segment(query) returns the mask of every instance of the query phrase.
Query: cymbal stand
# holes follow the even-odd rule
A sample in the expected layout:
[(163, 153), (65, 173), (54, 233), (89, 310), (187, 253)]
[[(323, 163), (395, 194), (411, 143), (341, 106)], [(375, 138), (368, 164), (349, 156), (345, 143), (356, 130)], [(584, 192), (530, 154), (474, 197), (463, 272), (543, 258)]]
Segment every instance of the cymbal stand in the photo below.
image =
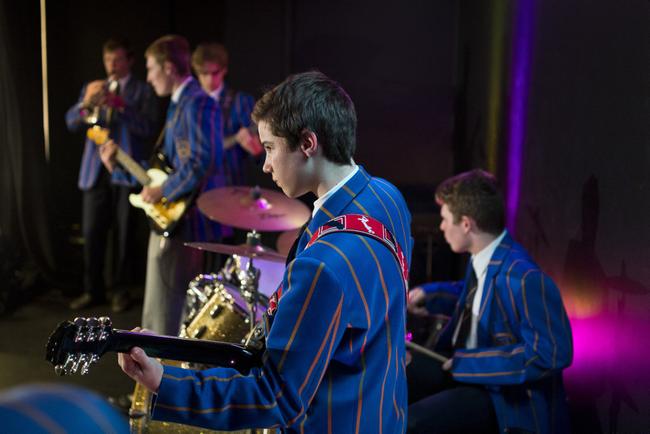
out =
[[(254, 256), (251, 256), (246, 266), (245, 270), (241, 270), (239, 274), (240, 292), (247, 302), (249, 313), (250, 329), (253, 330), (257, 321), (256, 314), (257, 308), (259, 301), (259, 293), (258, 289), (259, 279), (261, 271), (254, 266)], [(261, 234), (253, 229), (252, 231), (247, 233), (247, 239), (246, 244), (252, 247), (261, 245)]]

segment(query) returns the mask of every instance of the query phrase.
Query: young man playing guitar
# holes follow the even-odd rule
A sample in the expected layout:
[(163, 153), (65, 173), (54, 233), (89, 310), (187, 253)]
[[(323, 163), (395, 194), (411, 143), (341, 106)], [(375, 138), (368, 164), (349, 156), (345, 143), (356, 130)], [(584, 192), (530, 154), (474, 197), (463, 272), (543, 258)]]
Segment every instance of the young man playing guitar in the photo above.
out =
[(118, 358), (120, 365), (127, 374), (157, 395), (152, 418), (220, 430), (251, 428), (276, 428), (289, 433), (353, 432), (400, 433), (406, 429), (405, 326), (406, 283), (411, 252), (410, 215), (402, 196), (393, 185), (382, 179), (372, 177), (352, 160), (356, 144), (356, 115), (353, 103), (340, 85), (317, 71), (292, 76), (260, 98), (253, 113), (266, 154), (264, 169), (288, 197), (294, 198), (311, 191), (317, 196), (311, 220), (297, 241), (295, 257), (290, 259), (281, 284), (271, 299), (265, 322), (265, 347), (261, 364), (245, 375), (232, 368), (223, 367), (197, 371), (163, 366), (137, 346)]
[[(159, 38), (146, 49), (147, 80), (153, 87), (158, 96), (171, 96), (162, 144), (158, 150), (166, 159), (174, 170), (162, 185), (152, 185), (144, 186), (140, 195), (144, 202), (155, 204), (171, 202), (225, 185), (222, 167), (222, 126), (220, 109), (217, 103), (205, 93), (190, 73), (190, 53), (188, 41), (180, 36), (170, 35)], [(173, 232), (166, 234), (150, 233), (142, 322), (143, 326), (158, 333), (176, 336), (179, 330), (187, 285), (189, 281), (201, 272), (203, 258), (200, 251), (186, 248), (183, 243), (189, 241), (218, 241), (221, 236), (221, 226), (208, 220), (191, 204)], [(109, 168), (114, 168), (117, 144), (110, 140), (101, 147), (102, 159)]]

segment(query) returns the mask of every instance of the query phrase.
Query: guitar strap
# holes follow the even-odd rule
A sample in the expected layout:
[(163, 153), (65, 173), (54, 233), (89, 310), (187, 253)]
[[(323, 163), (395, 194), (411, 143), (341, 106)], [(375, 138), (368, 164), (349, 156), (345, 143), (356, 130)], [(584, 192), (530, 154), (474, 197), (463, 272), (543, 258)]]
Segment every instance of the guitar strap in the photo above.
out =
[(154, 145), (152, 157), (157, 159), (159, 164), (163, 166), (163, 170), (169, 174), (173, 172), (173, 167), (167, 156), (163, 153), (161, 149), (164, 143), (165, 135), (168, 128), (170, 124), (175, 124), (177, 121), (180, 114), (180, 101), (176, 105), (175, 109), (174, 114), (171, 121), (167, 120), (161, 130)]
[(325, 223), (316, 230), (304, 249), (308, 248), (321, 238), (326, 235), (339, 232), (347, 232), (354, 233), (370, 237), (378, 241), (387, 247), (393, 254), (399, 266), (404, 284), (405, 291), (408, 291), (408, 282), (409, 274), (408, 265), (405, 256), (401, 247), (389, 229), (379, 221), (369, 216), (361, 214), (346, 214), (334, 218)]
[[(397, 241), (390, 231), (379, 221), (366, 215), (360, 214), (346, 214), (334, 218), (325, 223), (316, 230), (307, 244), (305, 250), (321, 238), (329, 234), (335, 233), (346, 232), (367, 236), (378, 241), (387, 247), (392, 253), (398, 264), (404, 284), (405, 296), (408, 296), (408, 280), (409, 276), (408, 265), (402, 249)], [(277, 307), (277, 303), (282, 296), (283, 290), (282, 283), (271, 297), (269, 301), (268, 315), (273, 315)]]

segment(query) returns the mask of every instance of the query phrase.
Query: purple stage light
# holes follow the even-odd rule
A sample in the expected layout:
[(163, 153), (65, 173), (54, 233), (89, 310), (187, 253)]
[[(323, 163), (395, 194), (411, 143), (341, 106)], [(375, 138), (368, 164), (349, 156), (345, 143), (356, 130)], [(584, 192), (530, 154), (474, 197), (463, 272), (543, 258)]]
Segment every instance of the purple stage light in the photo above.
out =
[(507, 166), (507, 190), (506, 223), (510, 231), (515, 233), (516, 215), (519, 203), (519, 198), (523, 157), (523, 147), (525, 136), (525, 127), (529, 79), (531, 42), (534, 19), (534, 0), (520, 0), (517, 4), (513, 36), (513, 56), (512, 60), (509, 119)]

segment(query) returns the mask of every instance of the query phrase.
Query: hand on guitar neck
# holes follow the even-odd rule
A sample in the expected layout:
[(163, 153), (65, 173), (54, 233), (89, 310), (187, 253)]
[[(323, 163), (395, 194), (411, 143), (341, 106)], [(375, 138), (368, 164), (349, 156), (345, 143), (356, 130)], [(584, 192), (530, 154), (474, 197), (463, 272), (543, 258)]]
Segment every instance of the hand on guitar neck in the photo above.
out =
[[(153, 393), (157, 393), (162, 379), (163, 371), (162, 364), (156, 359), (148, 356), (142, 348), (138, 347), (133, 347), (126, 353), (118, 353), (118, 363), (121, 369), (131, 378), (142, 385), (148, 390)], [(139, 332), (146, 333), (148, 332), (137, 326), (132, 332)]]
[(110, 139), (99, 146), (100, 158), (103, 164), (110, 173), (114, 173), (113, 172), (117, 163), (116, 158), (118, 147), (116, 143), (111, 139)]

